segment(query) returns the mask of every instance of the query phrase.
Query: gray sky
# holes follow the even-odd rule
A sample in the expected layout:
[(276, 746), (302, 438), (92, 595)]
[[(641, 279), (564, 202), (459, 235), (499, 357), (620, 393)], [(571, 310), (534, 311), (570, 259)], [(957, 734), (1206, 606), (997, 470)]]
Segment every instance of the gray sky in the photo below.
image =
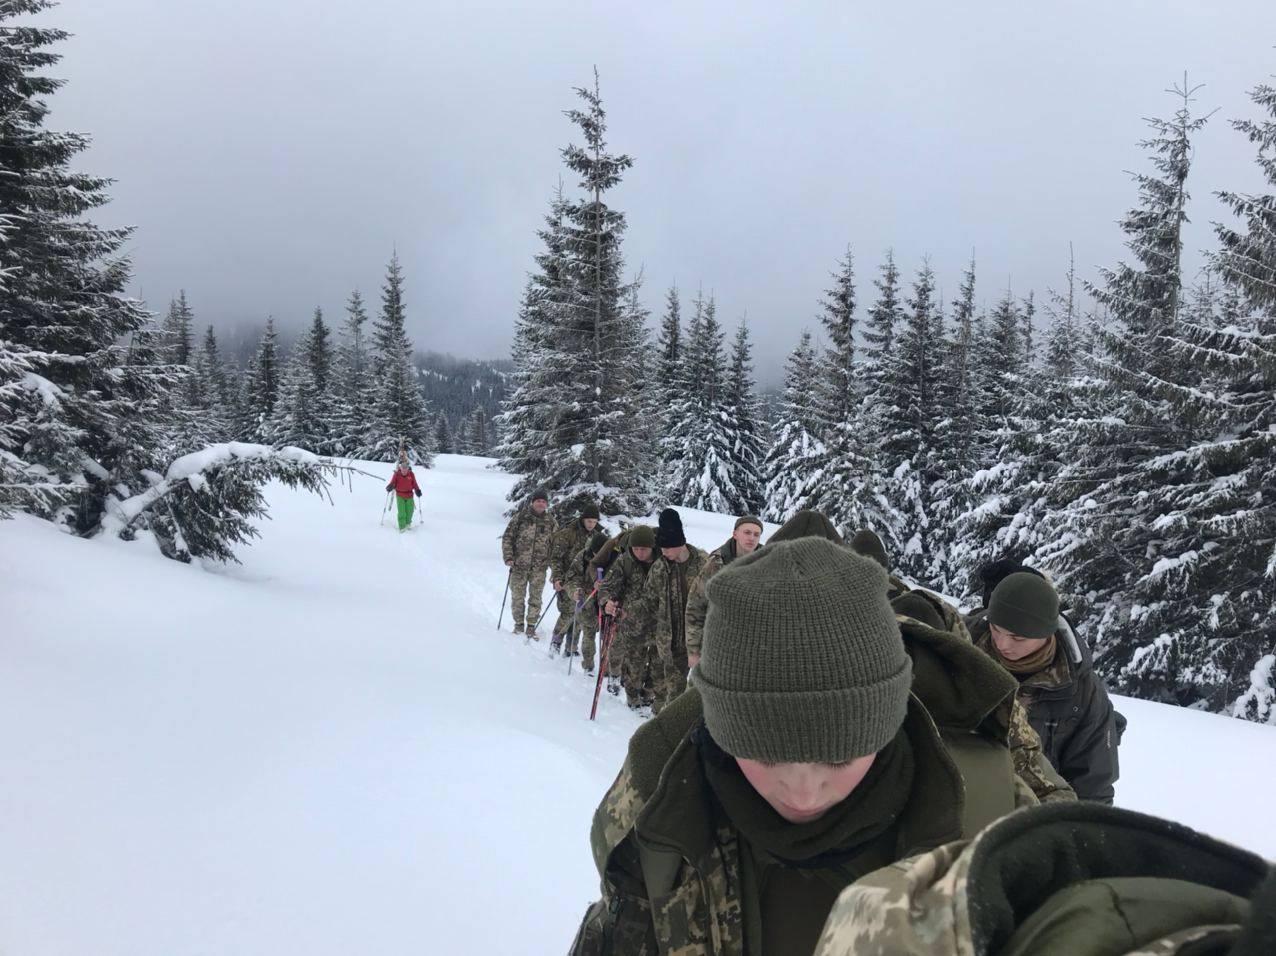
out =
[(51, 127), (89, 132), (95, 141), (80, 167), (119, 180), (101, 222), (139, 226), (132, 248), (137, 287), (157, 310), (184, 286), (201, 322), (306, 321), (317, 304), (336, 322), (353, 287), (376, 301), (389, 253), (396, 244), (406, 269), (410, 332), (419, 348), (503, 358), (540, 223), (574, 131), (563, 114), (598, 64), (613, 148), (637, 160), (612, 202), (628, 214), (627, 260), (646, 274), (645, 301), (657, 315), (669, 283), (715, 291), (722, 319), (733, 325), (747, 310), (761, 379), (774, 382), (802, 327), (814, 327), (818, 296), (848, 242), (857, 253), (862, 304), (872, 300), (871, 277), (888, 245), (908, 272), (928, 253), (950, 300), (973, 247), (978, 259), (979, 297), (990, 305), (1010, 281), (1020, 293), (1061, 282), (1071, 239), (1083, 275), (1123, 255), (1116, 220), (1136, 199), (1125, 170), (1144, 169), (1142, 116), (1171, 114), (1177, 103), (1162, 92), (1188, 72), (1201, 110), (1220, 109), (1198, 142), (1189, 246), (1196, 252), (1212, 243), (1207, 223), (1224, 215), (1211, 190), (1261, 186), (1253, 150), (1226, 120), (1256, 113), (1245, 92), (1276, 71), (1276, 14), (1270, 0), (1026, 4), (1019, 2), (865, 4), (773, 2), (603, 4), (296, 0), (69, 0), (42, 18), (72, 31), (58, 73), (70, 82), (54, 101)]

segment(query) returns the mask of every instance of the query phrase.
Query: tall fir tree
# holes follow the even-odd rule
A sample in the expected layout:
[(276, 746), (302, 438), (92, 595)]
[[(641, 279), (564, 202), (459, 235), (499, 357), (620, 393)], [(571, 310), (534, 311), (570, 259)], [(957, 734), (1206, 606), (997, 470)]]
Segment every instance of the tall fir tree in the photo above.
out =
[(816, 382), (820, 439), (825, 451), (824, 459), (814, 466), (821, 479), (812, 485), (811, 505), (824, 513), (846, 533), (866, 523), (864, 503), (872, 496), (865, 480), (869, 473), (864, 443), (863, 414), (863, 380), (856, 362), (856, 298), (853, 255), (849, 246), (832, 276), (834, 285), (824, 293), (820, 317), (828, 343), (822, 354)]
[(342, 331), (342, 340), (338, 349), (335, 372), (338, 380), (333, 390), (338, 399), (334, 453), (353, 456), (370, 443), (369, 420), (372, 407), (375, 401), (375, 378), (366, 328), (369, 319), (361, 293), (355, 288), (348, 301)]
[(535, 258), (537, 268), (527, 282), (516, 323), (512, 353), (514, 369), (513, 386), (496, 421), (502, 439), (496, 451), (502, 469), (521, 476), (510, 493), (509, 500), (520, 504), (535, 489), (547, 484), (550, 479), (549, 449), (563, 437), (556, 432), (560, 402), (570, 399), (560, 386), (565, 378), (592, 375), (583, 360), (579, 343), (573, 348), (571, 318), (575, 302), (573, 279), (567, 258), (567, 200), (560, 182), (553, 198), (543, 228), (537, 232), (544, 246)]
[(599, 501), (608, 513), (645, 511), (645, 480), (641, 469), (648, 429), (640, 390), (646, 383), (636, 379), (633, 359), (645, 342), (645, 331), (632, 309), (626, 307), (629, 289), (623, 280), (622, 240), (626, 229), (626, 216), (606, 203), (607, 194), (617, 186), (634, 161), (627, 155), (609, 152), (606, 137), (607, 124), (596, 70), (593, 87), (576, 89), (582, 107), (566, 112), (584, 141), (561, 150), (565, 164), (577, 177), (583, 196), (566, 204), (564, 262), (569, 278), (563, 289), (571, 294), (562, 304), (563, 323), (553, 351), (564, 373), (556, 383), (560, 397), (547, 456), (547, 478), (559, 502)]
[(106, 203), (109, 180), (72, 171), (70, 164), (89, 144), (86, 135), (46, 130), (47, 100), (63, 83), (43, 73), (61, 58), (49, 49), (68, 35), (62, 30), (8, 21), (38, 15), (53, 6), (45, 0), (14, 0), (0, 6), (0, 168), (0, 210), (5, 218), (0, 260), (0, 458), (3, 464), (0, 493), (9, 503), (46, 516), (56, 516), (78, 534), (97, 532), (111, 500), (123, 490), (147, 486), (146, 474), (161, 466), (167, 423), (181, 376), (164, 355), (142, 304), (124, 296), (132, 265), (122, 251), (133, 230), (100, 228), (83, 217)]
[(194, 345), (193, 332), (194, 319), (193, 310), (189, 307), (184, 288), (177, 299), (172, 300), (162, 328), (172, 364), (187, 366), (193, 364)]
[(753, 377), (752, 349), (746, 319), (742, 317), (733, 343), (730, 367), (727, 380), (727, 407), (732, 435), (732, 484), (738, 491), (737, 507), (740, 513), (759, 514), (765, 504), (765, 494), (762, 482), (761, 471), (766, 449), (763, 438), (763, 425)]
[(233, 393), (228, 371), (221, 357), (214, 327), (209, 325), (200, 346), (195, 355), (193, 375), (194, 389), (194, 409), (200, 418), (206, 442), (228, 442), (234, 438), (232, 426), (236, 412), (236, 401)]
[(894, 563), (902, 574), (921, 578), (928, 572), (933, 556), (931, 541), (931, 490), (937, 479), (934, 430), (937, 419), (937, 377), (940, 340), (936, 330), (937, 322), (934, 273), (927, 261), (919, 272), (905, 308), (904, 322), (897, 331), (884, 378), (881, 409), (882, 438), (879, 453), (886, 468), (885, 495), (892, 512), (884, 529), (897, 550)]
[(1154, 135), (1144, 143), (1156, 172), (1135, 175), (1140, 203), (1120, 222), (1135, 263), (1101, 271), (1102, 284), (1088, 286), (1098, 303), (1110, 310), (1116, 328), (1100, 334), (1105, 412), (1085, 447), (1061, 474), (1058, 483), (1070, 492), (1051, 520), (1051, 536), (1040, 551), (1056, 570), (1062, 585), (1093, 611), (1091, 633), (1100, 670), (1123, 691), (1188, 701), (1190, 681), (1179, 683), (1175, 647), (1182, 644), (1182, 604), (1167, 588), (1175, 588), (1195, 530), (1183, 528), (1180, 509), (1166, 480), (1182, 450), (1209, 435), (1209, 424), (1184, 394), (1197, 388), (1196, 374), (1166, 342), (1182, 336), (1182, 252), (1193, 138), (1206, 121), (1190, 112), (1191, 92), (1185, 85), (1175, 91), (1182, 103), (1171, 120), (1149, 120)]
[(865, 319), (858, 374), (862, 403), (857, 415), (860, 428), (859, 442), (862, 455), (862, 469), (859, 507), (861, 523), (890, 541), (896, 521), (896, 513), (888, 497), (886, 484), (889, 476), (883, 452), (886, 388), (896, 336), (904, 318), (899, 285), (900, 275), (891, 250), (887, 251), (874, 284), (878, 296)]
[(332, 391), (335, 360), (330, 333), (320, 308), (316, 308), (311, 326), (299, 342), (290, 361), (272, 424), (268, 434), (271, 444), (297, 447), (321, 454), (331, 453), (339, 433), (338, 403)]
[(978, 493), (972, 486), (986, 460), (987, 451), (979, 446), (981, 385), (975, 313), (976, 264), (972, 254), (953, 307), (952, 332), (944, 339), (937, 375), (937, 407), (939, 419), (935, 427), (935, 460), (938, 479), (931, 491), (934, 526), (931, 534), (932, 562), (925, 579), (927, 583), (948, 593), (962, 593), (969, 563), (961, 519), (969, 510)]
[(786, 363), (784, 389), (774, 437), (763, 463), (762, 473), (765, 484), (766, 519), (782, 523), (810, 504), (813, 484), (819, 481), (816, 469), (827, 453), (818, 436), (819, 410), (811, 384), (817, 375), (818, 357), (810, 331), (805, 331)]
[(358, 457), (384, 462), (395, 462), (401, 450), (406, 450), (411, 460), (420, 466), (429, 467), (433, 451), (432, 419), (413, 364), (413, 347), (406, 331), (406, 310), (404, 298), (404, 275), (396, 252), (391, 258), (382, 292), (382, 306), (380, 315), (374, 324), (374, 401), (369, 417), (371, 425), (366, 444), (358, 451)]
[(738, 514), (746, 510), (745, 497), (746, 491), (735, 484), (737, 473), (733, 466), (734, 436), (724, 352), (724, 333), (716, 315), (716, 304), (712, 296), (704, 302), (697, 296), (696, 309), (682, 356), (679, 394), (670, 407), (671, 419), (677, 423), (674, 434), (676, 453), (666, 458), (671, 465), (665, 489), (670, 501), (687, 507), (721, 513)]
[(269, 317), (257, 350), (250, 362), (243, 378), (239, 405), (240, 419), (236, 428), (243, 441), (269, 443), (272, 423), (276, 414), (282, 385), (283, 367), (273, 317)]

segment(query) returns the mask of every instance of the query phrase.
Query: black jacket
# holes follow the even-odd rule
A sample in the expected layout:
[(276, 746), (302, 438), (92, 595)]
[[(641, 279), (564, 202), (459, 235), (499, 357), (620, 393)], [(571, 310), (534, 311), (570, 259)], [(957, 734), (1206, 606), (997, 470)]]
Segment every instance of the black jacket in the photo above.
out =
[[(1019, 699), (1027, 711), (1030, 723), (1041, 738), (1043, 753), (1082, 799), (1111, 804), (1114, 798), (1114, 784), (1119, 776), (1118, 744), (1125, 721), (1114, 709), (1103, 681), (1094, 671), (1091, 650), (1085, 641), (1078, 638), (1068, 621), (1061, 615), (1056, 636), (1058, 648), (1055, 660), (1049, 667), (1020, 681)], [(999, 657), (993, 644), (985, 610), (971, 615), (967, 622), (973, 639), (978, 646), (995, 659)]]

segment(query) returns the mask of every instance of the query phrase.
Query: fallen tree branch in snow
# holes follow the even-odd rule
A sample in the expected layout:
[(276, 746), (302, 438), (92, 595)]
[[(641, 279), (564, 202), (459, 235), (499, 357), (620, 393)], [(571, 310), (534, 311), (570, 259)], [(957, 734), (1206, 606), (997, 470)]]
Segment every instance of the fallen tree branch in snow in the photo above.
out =
[(269, 515), (261, 489), (268, 481), (277, 480), (293, 488), (300, 487), (329, 498), (330, 478), (366, 474), (357, 468), (295, 447), (274, 448), (264, 445), (232, 442), (217, 444), (173, 460), (163, 476), (150, 474), (151, 488), (126, 498), (108, 497), (102, 532), (130, 539), (141, 527), (153, 532), (164, 554), (185, 562), (196, 556), (221, 561), (237, 561), (232, 547), (260, 535), (252, 519)]

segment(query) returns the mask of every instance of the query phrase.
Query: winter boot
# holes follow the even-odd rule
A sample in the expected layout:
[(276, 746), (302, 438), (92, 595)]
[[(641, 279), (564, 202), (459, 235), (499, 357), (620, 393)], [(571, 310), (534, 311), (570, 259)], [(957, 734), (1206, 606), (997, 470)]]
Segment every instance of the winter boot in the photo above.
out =
[(526, 632), (526, 637), (530, 640), (539, 641), (539, 636), (536, 631), (533, 626), (533, 628), (528, 628)]
[(524, 626), (520, 624), (514, 624), (512, 633), (515, 635), (522, 635), (524, 632)]

